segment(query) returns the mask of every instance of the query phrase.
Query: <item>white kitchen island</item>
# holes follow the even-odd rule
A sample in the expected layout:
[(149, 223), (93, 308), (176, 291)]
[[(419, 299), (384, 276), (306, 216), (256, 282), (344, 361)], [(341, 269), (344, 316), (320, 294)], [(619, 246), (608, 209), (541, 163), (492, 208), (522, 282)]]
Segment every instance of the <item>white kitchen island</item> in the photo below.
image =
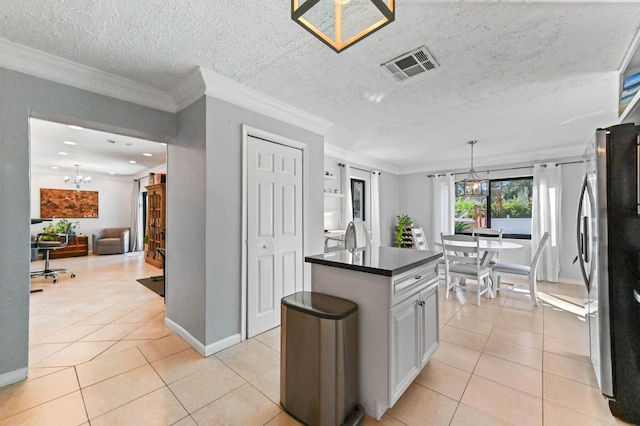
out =
[(392, 407), (427, 363), (439, 345), (438, 302), (438, 277), (436, 269), (441, 253), (388, 247), (372, 247), (362, 250), (332, 252), (306, 257), (305, 261), (312, 264), (312, 291), (331, 295), (350, 300), (358, 304), (359, 326), (359, 401), (367, 414), (379, 420), (388, 408)]

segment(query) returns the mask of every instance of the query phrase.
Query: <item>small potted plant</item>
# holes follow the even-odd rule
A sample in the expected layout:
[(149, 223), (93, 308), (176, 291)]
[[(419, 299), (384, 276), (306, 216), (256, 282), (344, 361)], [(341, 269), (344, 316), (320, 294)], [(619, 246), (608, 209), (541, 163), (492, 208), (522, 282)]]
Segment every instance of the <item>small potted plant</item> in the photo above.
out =
[(413, 224), (411, 218), (407, 215), (397, 215), (398, 224), (395, 228), (395, 237), (396, 247), (406, 247), (406, 244), (404, 243), (404, 239), (403, 235), (406, 230), (411, 228)]
[[(79, 226), (79, 222), (71, 222), (66, 219), (62, 219), (57, 222), (49, 224), (49, 225), (43, 228), (44, 233), (51, 234), (64, 234), (68, 231), (70, 236), (75, 236), (75, 229)], [(56, 239), (51, 235), (46, 235), (41, 237), (41, 240), (46, 241), (50, 241)]]

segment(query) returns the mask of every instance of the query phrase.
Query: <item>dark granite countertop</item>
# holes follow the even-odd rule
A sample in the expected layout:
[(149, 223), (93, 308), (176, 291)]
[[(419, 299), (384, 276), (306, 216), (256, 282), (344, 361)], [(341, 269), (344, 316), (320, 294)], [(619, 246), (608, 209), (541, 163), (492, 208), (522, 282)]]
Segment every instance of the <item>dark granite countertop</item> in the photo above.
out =
[(344, 250), (305, 257), (305, 262), (387, 276), (393, 276), (427, 263), (436, 260), (442, 256), (442, 252), (425, 251), (391, 247), (369, 247), (365, 249), (358, 249), (351, 251)]

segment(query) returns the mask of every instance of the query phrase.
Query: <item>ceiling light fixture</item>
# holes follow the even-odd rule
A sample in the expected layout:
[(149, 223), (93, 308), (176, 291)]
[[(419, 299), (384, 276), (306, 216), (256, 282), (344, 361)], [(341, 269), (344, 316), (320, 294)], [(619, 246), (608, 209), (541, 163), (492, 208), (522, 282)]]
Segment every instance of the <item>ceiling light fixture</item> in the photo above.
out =
[(138, 163), (137, 162), (133, 160), (130, 160), (129, 163), (134, 164)]
[(69, 154), (66, 152), (61, 152), (63, 151), (57, 153), (60, 155), (61, 155), (65, 156)]
[(76, 130), (83, 130), (84, 128), (80, 126), (74, 125), (68, 125), (69, 128)]
[(150, 153), (143, 153), (142, 155), (147, 157), (151, 157), (153, 155)]
[(65, 184), (70, 182), (74, 184), (77, 191), (79, 192), (80, 190), (80, 185), (84, 183), (85, 184), (87, 184), (91, 182), (91, 177), (88, 176), (84, 177), (80, 174), (79, 169), (80, 165), (78, 164), (74, 164), (75, 167), (76, 165), (76, 175), (73, 179), (68, 176), (64, 176), (64, 180)]
[(292, 19), (338, 53), (395, 20), (395, 0), (292, 0)]
[(76, 142), (70, 141), (63, 141), (63, 144), (70, 145), (77, 145)]
[(475, 172), (473, 162), (473, 148), (477, 141), (476, 139), (471, 141), (467, 142), (471, 147), (471, 163), (469, 173), (462, 181), (456, 182), (456, 196), (486, 196), (488, 193), (488, 180), (480, 178)]

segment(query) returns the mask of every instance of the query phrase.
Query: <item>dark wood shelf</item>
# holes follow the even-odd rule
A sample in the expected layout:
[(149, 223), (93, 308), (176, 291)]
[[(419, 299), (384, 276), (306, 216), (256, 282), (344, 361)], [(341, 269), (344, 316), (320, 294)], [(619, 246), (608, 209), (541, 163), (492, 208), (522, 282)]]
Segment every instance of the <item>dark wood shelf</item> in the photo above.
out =
[(88, 254), (88, 236), (81, 236), (70, 236), (69, 241), (66, 247), (60, 249), (52, 250), (50, 254), (51, 259), (72, 257), (87, 256)]
[(161, 255), (158, 251), (159, 248), (166, 249), (165, 234), (165, 218), (166, 208), (165, 183), (146, 186), (148, 193), (148, 202), (146, 231), (147, 243), (145, 246), (145, 261), (150, 264), (159, 268), (163, 268), (163, 259)]

